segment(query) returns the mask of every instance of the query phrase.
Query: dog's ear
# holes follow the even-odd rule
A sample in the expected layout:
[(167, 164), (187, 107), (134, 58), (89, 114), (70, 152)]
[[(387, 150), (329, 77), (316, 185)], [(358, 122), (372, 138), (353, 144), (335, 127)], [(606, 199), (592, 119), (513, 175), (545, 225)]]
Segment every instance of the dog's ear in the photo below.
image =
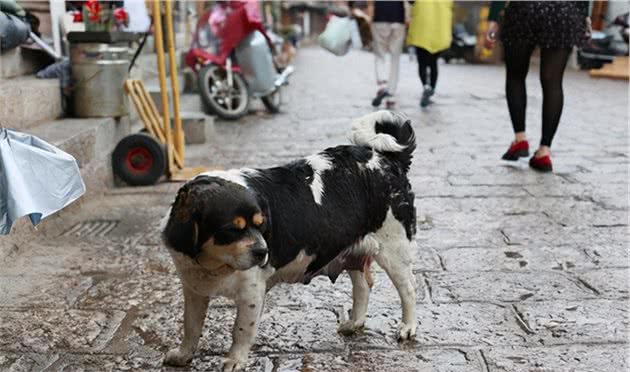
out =
[(163, 232), (163, 237), (168, 246), (193, 258), (197, 257), (199, 253), (199, 214), (197, 210), (197, 205), (193, 202), (194, 196), (190, 186), (186, 185), (179, 190), (175, 201), (172, 206), (169, 218), (166, 226)]

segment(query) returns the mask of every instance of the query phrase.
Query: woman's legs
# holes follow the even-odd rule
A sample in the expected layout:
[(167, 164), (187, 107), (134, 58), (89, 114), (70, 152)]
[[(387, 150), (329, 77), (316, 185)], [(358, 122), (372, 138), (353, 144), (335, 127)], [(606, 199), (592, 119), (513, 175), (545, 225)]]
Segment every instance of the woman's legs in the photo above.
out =
[[(434, 54), (422, 48), (417, 47), (415, 48), (418, 62), (419, 75), (423, 86), (429, 85), (433, 90), (435, 87), (437, 82), (438, 74), (437, 61), (439, 56), (439, 52)], [(429, 76), (427, 76), (427, 68), (429, 71)]]
[(415, 47), (416, 54), (418, 63), (418, 68), (419, 76), (423, 86), (426, 86), (428, 82), (427, 77), (427, 69), (430, 63), (430, 53), (423, 48)]
[(430, 54), (429, 55), (430, 61), (429, 59), (430, 77), (430, 84), (432, 89), (435, 90), (436, 85), (438, 77), (438, 67), (437, 62), (439, 55), (439, 53), (431, 54), (433, 53), (426, 52)]
[(515, 136), (515, 142), (526, 141), (525, 128), (525, 118), (527, 98), (525, 81), (529, 68), (530, 58), (534, 48), (533, 46), (514, 47), (505, 45), (506, 80), (505, 89), (508, 107)]
[(550, 147), (554, 136), (558, 127), (563, 107), (563, 89), (562, 85), (563, 79), (563, 75), (572, 49), (541, 49), (540, 79), (543, 93), (542, 120), (542, 135), (539, 149), (536, 154), (538, 156), (545, 156), (550, 154)]

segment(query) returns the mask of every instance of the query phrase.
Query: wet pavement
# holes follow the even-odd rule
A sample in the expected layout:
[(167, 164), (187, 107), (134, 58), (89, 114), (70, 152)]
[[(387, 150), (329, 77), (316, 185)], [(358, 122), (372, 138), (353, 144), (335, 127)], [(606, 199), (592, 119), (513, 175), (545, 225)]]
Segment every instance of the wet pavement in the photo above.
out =
[[(400, 345), (394, 338), (400, 315), (398, 296), (384, 273), (376, 269), (365, 331), (350, 338), (336, 333), (337, 323), (351, 307), (351, 284), (344, 274), (334, 286), (325, 278), (317, 278), (308, 286), (278, 286), (270, 292), (248, 369), (252, 371), (442, 371), (464, 372), (532, 371), (621, 371), (630, 368), (627, 356), (629, 324), (628, 259), (628, 82), (591, 79), (583, 72), (568, 71), (565, 82), (566, 106), (554, 146), (554, 174), (538, 174), (529, 169), (525, 160), (509, 165), (498, 159), (511, 140), (509, 119), (502, 90), (503, 69), (499, 66), (442, 65), (434, 104), (424, 111), (419, 108), (420, 91), (415, 63), (403, 57), (399, 97), (400, 109), (411, 116), (419, 144), (410, 176), (417, 197), (418, 233), (413, 266), (417, 281), (418, 326), (416, 342)], [(16, 250), (3, 261), (0, 271), (0, 371), (216, 371), (230, 343), (230, 330), (235, 314), (230, 301), (212, 300), (200, 345), (190, 368), (162, 367), (164, 353), (180, 342), (183, 306), (180, 284), (166, 250), (159, 245), (158, 224), (179, 185), (165, 183), (155, 187), (117, 189), (85, 206), (68, 224), (65, 234), (46, 236)], [(284, 112), (274, 116), (258, 111), (236, 123), (218, 123), (213, 143), (188, 148), (189, 163), (225, 167), (261, 167), (279, 164), (346, 141), (350, 120), (368, 112), (373, 92), (371, 55), (356, 52), (340, 59), (316, 49), (302, 49), (296, 61), (297, 70), (285, 94)], [(528, 120), (532, 144), (539, 140), (541, 93), (534, 69), (529, 75)]]

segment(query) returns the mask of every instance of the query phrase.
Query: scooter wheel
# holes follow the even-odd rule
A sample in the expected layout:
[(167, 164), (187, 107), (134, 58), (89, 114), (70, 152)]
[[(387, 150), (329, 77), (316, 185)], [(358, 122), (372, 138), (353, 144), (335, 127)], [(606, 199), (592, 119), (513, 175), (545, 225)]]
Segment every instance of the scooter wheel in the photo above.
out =
[(118, 143), (113, 152), (112, 157), (112, 165), (114, 174), (126, 183), (132, 186), (142, 186), (155, 184), (166, 171), (167, 161), (165, 147), (152, 136), (144, 133), (138, 133), (126, 136)]
[(208, 64), (201, 69), (198, 73), (198, 78), (199, 90), (203, 103), (210, 113), (218, 116), (223, 119), (230, 120), (235, 120), (243, 116), (248, 112), (249, 106), (249, 94), (247, 85), (242, 75), (236, 72), (232, 74), (233, 80), (232, 87), (228, 87), (227, 72), (224, 68), (213, 64)]
[(281, 90), (279, 86), (275, 91), (268, 95), (260, 98), (264, 105), (269, 112), (274, 114), (279, 112), (282, 101)]

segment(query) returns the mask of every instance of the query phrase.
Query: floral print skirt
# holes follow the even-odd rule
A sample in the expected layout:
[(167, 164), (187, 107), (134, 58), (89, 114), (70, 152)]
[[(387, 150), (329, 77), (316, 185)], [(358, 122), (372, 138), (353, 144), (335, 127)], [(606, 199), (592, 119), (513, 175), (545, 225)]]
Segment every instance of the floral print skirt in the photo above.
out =
[(577, 1), (510, 1), (504, 12), (504, 16), (501, 25), (501, 40), (506, 47), (538, 47), (551, 49), (579, 47), (588, 41), (586, 16), (580, 9)]

